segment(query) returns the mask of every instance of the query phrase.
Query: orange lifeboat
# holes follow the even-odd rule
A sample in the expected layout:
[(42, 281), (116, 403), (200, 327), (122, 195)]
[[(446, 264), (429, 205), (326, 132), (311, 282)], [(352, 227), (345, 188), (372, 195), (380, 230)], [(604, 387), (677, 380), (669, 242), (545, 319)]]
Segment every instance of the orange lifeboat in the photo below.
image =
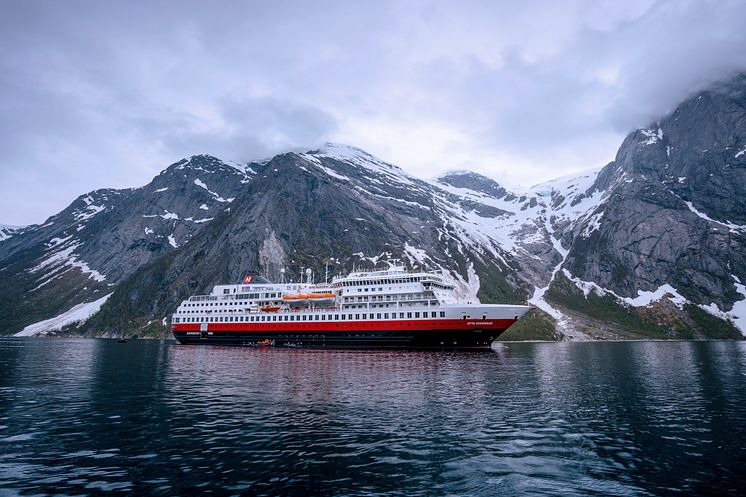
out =
[(283, 301), (292, 307), (297, 308), (304, 307), (308, 305), (308, 296), (298, 292), (290, 293), (283, 295)]
[(326, 306), (333, 305), (336, 299), (336, 297), (333, 293), (329, 292), (313, 292), (306, 296), (309, 302), (315, 305), (320, 306)]
[(280, 308), (279, 306), (271, 305), (266, 305), (259, 308), (263, 312), (277, 312), (281, 309)]

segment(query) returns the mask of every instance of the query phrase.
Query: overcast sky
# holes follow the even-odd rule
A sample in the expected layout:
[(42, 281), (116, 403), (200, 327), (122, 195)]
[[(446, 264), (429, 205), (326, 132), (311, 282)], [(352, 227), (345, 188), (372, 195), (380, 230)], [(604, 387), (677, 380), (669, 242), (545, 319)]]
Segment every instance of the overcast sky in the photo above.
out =
[(746, 1), (563, 0), (559, 1), (275, 1), (51, 1), (7, 0), (0, 16), (0, 223), (20, 225), (43, 221), (82, 193), (98, 188), (141, 186), (169, 164), (194, 153), (208, 153), (224, 159), (245, 161), (332, 141), (358, 146), (423, 178), (449, 170), (470, 168), (508, 185), (529, 185), (573, 172), (602, 166), (613, 158), (624, 134), (659, 117), (691, 92), (716, 79), (746, 68)]

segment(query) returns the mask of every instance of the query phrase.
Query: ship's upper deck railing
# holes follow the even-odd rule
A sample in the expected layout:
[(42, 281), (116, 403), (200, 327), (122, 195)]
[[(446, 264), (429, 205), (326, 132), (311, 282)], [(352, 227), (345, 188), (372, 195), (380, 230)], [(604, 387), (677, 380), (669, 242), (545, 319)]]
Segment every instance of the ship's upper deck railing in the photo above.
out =
[(392, 268), (381, 270), (358, 271), (352, 272), (344, 276), (334, 276), (332, 279), (332, 283), (340, 281), (345, 281), (355, 279), (382, 278), (388, 278), (404, 276), (411, 276), (415, 275), (425, 277), (429, 277), (437, 281), (442, 281), (440, 276), (429, 273), (419, 270), (408, 270), (402, 267), (392, 267)]

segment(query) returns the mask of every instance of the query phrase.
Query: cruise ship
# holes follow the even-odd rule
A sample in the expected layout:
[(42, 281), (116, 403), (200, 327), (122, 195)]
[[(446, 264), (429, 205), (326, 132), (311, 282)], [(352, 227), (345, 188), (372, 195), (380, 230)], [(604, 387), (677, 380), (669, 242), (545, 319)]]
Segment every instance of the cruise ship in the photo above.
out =
[(246, 276), (240, 285), (216, 285), (209, 295), (195, 295), (181, 303), (171, 320), (173, 335), (180, 344), (223, 344), (255, 346), (318, 348), (409, 349), (467, 350), (489, 349), (495, 339), (529, 310), (529, 306), (470, 303), (459, 301), (454, 292), (454, 287), (436, 273), (406, 271), (403, 267), (377, 271), (354, 272), (342, 277), (334, 277), (329, 284), (311, 284), (311, 270), (307, 270), (308, 281), (304, 283), (272, 283), (260, 276)]

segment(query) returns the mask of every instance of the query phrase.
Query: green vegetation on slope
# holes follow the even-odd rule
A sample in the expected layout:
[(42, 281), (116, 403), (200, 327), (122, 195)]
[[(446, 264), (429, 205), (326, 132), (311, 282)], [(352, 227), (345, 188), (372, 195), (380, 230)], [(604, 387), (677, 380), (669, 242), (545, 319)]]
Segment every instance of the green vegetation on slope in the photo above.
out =
[(556, 331), (554, 319), (544, 312), (536, 308), (532, 308), (526, 315), (502, 334), (497, 340), (500, 341), (558, 341), (562, 339), (562, 335)]

